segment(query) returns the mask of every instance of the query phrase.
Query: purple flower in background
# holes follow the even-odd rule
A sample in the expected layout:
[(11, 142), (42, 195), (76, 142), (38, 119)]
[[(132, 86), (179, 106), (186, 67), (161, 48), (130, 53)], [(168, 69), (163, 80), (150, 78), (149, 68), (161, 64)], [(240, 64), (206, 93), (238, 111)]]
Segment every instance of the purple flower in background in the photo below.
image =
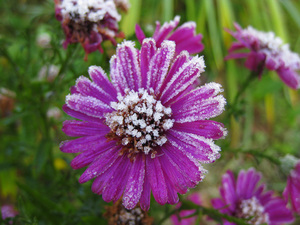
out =
[[(283, 41), (272, 32), (265, 32), (259, 31), (255, 29), (250, 26), (246, 29), (242, 29), (238, 24), (235, 24), (236, 32), (231, 31), (227, 30), (237, 41), (232, 44), (229, 50), (229, 54), (226, 59), (242, 58), (246, 58), (245, 66), (249, 69), (257, 72), (260, 77), (265, 67), (268, 69), (276, 71), (279, 76), (284, 83), (290, 87), (294, 89), (300, 88), (300, 75), (296, 71), (300, 70), (300, 58), (298, 54), (290, 51), (288, 44), (283, 44)], [(250, 50), (250, 52), (235, 52), (238, 50), (245, 49), (245, 48)]]
[(149, 38), (144, 40), (140, 50), (136, 49), (132, 41), (125, 41), (117, 47), (116, 54), (110, 59), (110, 73), (111, 83), (101, 67), (92, 66), (88, 69), (91, 80), (82, 76), (78, 78), (75, 86), (71, 88), (71, 94), (66, 97), (66, 104), (63, 108), (66, 113), (82, 121), (75, 120), (65, 121), (63, 125), (63, 130), (67, 135), (81, 138), (64, 142), (60, 146), (61, 151), (69, 153), (81, 153), (72, 160), (71, 166), (76, 169), (89, 166), (80, 178), (78, 182), (83, 183), (95, 178), (92, 187), (92, 191), (102, 196), (106, 202), (115, 201), (122, 197), (124, 206), (128, 209), (132, 209), (139, 202), (142, 209), (146, 211), (150, 206), (150, 195), (151, 191), (156, 201), (162, 205), (167, 203), (174, 204), (178, 202), (178, 193), (183, 194), (190, 188), (195, 187), (203, 178), (206, 171), (202, 168), (201, 163), (213, 163), (219, 156), (220, 148), (213, 143), (214, 139), (222, 138), (227, 133), (222, 124), (208, 119), (217, 116), (223, 112), (226, 101), (222, 95), (218, 95), (222, 90), (220, 85), (216, 83), (210, 83), (190, 91), (186, 91), (205, 69), (203, 57), (191, 57), (186, 50), (175, 56), (175, 43), (171, 41), (164, 41), (158, 49), (154, 39)]
[(114, 44), (116, 44), (115, 38), (123, 35), (118, 33), (118, 22), (121, 18), (117, 11), (113, 0), (55, 0), (55, 6), (56, 18), (61, 22), (66, 38), (63, 44), (63, 48), (67, 48), (68, 44), (77, 43), (81, 43), (86, 53), (86, 55), (97, 50), (102, 51), (101, 43), (106, 40), (110, 40)]
[[(195, 224), (197, 217), (197, 216), (192, 217), (188, 218), (183, 218), (193, 214), (197, 211), (195, 210), (181, 210), (179, 213), (180, 220), (178, 219), (178, 215), (173, 215), (170, 217), (173, 224), (176, 225), (190, 225)], [(187, 201), (188, 200), (200, 206), (202, 203), (202, 201), (199, 193), (193, 193), (187, 197)], [(176, 207), (180, 209), (181, 203), (179, 202)]]
[[(265, 223), (269, 225), (277, 225), (292, 222), (293, 218), (291, 211), (287, 208), (284, 200), (278, 197), (273, 197), (273, 191), (265, 191), (265, 186), (264, 184), (257, 186), (261, 178), (261, 174), (257, 172), (252, 168), (247, 171), (240, 171), (236, 181), (232, 172), (233, 171), (227, 171), (222, 177), (222, 185), (220, 189), (221, 198), (217, 198), (212, 200), (213, 207), (223, 213), (240, 218), (246, 219), (249, 224), (259, 225)], [(235, 224), (225, 221), (224, 225), (231, 225)]]
[[(160, 47), (164, 40), (170, 40), (176, 42), (176, 52), (178, 55), (181, 51), (186, 50), (191, 54), (195, 54), (199, 53), (204, 49), (204, 45), (201, 42), (202, 38), (201, 34), (196, 35), (196, 23), (191, 21), (183, 24), (177, 28), (180, 20), (180, 16), (176, 16), (173, 21), (168, 22), (170, 23), (165, 22), (162, 27), (158, 21), (156, 23), (156, 28), (153, 37), (156, 42), (156, 47)], [(141, 44), (145, 38), (145, 35), (139, 25), (136, 25), (136, 36)], [(172, 31), (175, 29), (174, 33)]]
[(288, 178), (287, 185), (283, 193), (284, 196), (286, 200), (290, 200), (293, 211), (299, 214), (300, 214), (300, 161), (298, 161), (294, 169), (295, 170), (292, 170)]
[(1, 207), (1, 211), (2, 219), (4, 220), (8, 218), (13, 218), (19, 214), (14, 208), (12, 205), (4, 205)]

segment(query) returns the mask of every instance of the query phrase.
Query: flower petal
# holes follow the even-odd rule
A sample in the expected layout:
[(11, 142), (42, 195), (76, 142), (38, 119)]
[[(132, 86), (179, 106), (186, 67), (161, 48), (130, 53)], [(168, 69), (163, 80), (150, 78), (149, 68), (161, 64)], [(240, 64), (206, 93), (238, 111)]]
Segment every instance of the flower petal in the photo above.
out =
[(146, 158), (146, 162), (147, 174), (153, 195), (155, 199), (158, 203), (162, 205), (166, 204), (168, 200), (168, 196), (166, 182), (163, 173), (161, 164), (158, 158), (157, 157), (152, 159), (149, 155)]
[(198, 120), (200, 121), (181, 123), (174, 123), (172, 129), (183, 132), (190, 133), (201, 136), (205, 138), (212, 139), (218, 139), (223, 137), (227, 135), (227, 131), (223, 124), (215, 121), (207, 120)]
[(131, 170), (129, 173), (129, 178), (127, 183), (126, 186), (123, 197), (123, 205), (124, 205), (126, 209), (133, 209), (139, 201), (143, 190), (144, 179), (145, 175), (145, 159), (144, 155), (138, 154), (138, 155), (135, 160), (132, 164), (131, 166)]
[(115, 88), (111, 82), (109, 80), (106, 74), (102, 68), (97, 66), (90, 66), (88, 70), (88, 72), (90, 77), (97, 86), (105, 91), (110, 97), (113, 101), (116, 101), (117, 92)]
[(104, 124), (104, 120), (102, 123), (94, 122), (83, 121), (71, 120), (66, 120), (68, 121), (64, 121), (63, 125), (62, 130), (66, 135), (75, 137), (84, 136), (88, 136), (103, 135), (107, 134), (110, 130), (109, 127)]
[(103, 135), (96, 135), (94, 136), (86, 136), (78, 138), (74, 140), (65, 141), (61, 142), (60, 146), (60, 150), (63, 152), (70, 153), (74, 153), (83, 152), (87, 150), (95, 150), (102, 146), (101, 143), (106, 143), (107, 138)]
[(153, 56), (156, 52), (156, 45), (155, 40), (151, 38), (146, 38), (142, 43), (140, 57), (141, 67), (142, 85), (143, 88), (146, 88), (147, 80), (151, 78), (146, 77), (150, 68), (149, 67), (150, 62)]
[(67, 95), (66, 98), (66, 103), (68, 107), (74, 110), (85, 114), (89, 116), (98, 118), (102, 118), (104, 117), (104, 113), (110, 112), (112, 111), (110, 106), (99, 100), (93, 97), (89, 96), (84, 96), (77, 94), (73, 94), (71, 95)]
[(117, 58), (117, 65), (116, 65), (118, 73), (118, 76), (125, 77), (129, 89), (137, 91), (141, 86), (141, 74), (139, 62), (138, 57), (138, 53), (137, 49), (134, 48), (134, 42), (128, 41), (124, 41), (123, 43), (118, 45), (116, 52)]
[(116, 146), (116, 147), (111, 149), (102, 155), (98, 160), (93, 162), (85, 171), (81, 176), (79, 179), (80, 184), (81, 183), (84, 183), (98, 176), (103, 173), (114, 164), (114, 163), (119, 156), (120, 147)]
[(175, 53), (175, 43), (170, 41), (164, 41), (161, 46), (156, 53), (152, 58), (150, 62), (148, 74), (147, 72), (147, 89), (152, 88), (154, 89), (155, 93), (157, 93), (162, 85), (163, 82), (167, 74), (170, 65), (172, 60)]
[(200, 57), (196, 56), (184, 64), (183, 65), (180, 69), (171, 79), (166, 85), (166, 87), (162, 93), (161, 97), (161, 101), (163, 105), (167, 106), (169, 102), (175, 101), (177, 97), (178, 97), (184, 92), (186, 88), (193, 84), (196, 79), (200, 76), (200, 73), (204, 71), (204, 66), (205, 68), (203, 57)]
[(196, 23), (194, 22), (186, 22), (176, 29), (172, 35), (167, 39), (175, 41), (176, 45), (176, 52), (179, 53), (184, 50), (188, 51), (191, 54), (196, 54), (200, 52), (204, 49), (204, 45), (201, 42), (202, 38), (202, 34), (196, 35)]

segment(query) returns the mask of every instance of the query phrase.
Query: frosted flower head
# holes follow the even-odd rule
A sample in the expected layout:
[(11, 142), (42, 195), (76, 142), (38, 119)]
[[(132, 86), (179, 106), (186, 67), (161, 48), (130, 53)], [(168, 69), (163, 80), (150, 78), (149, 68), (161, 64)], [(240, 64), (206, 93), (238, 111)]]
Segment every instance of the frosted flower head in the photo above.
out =
[[(293, 216), (290, 210), (287, 208), (284, 200), (278, 197), (273, 196), (273, 191), (265, 191), (265, 184), (257, 185), (261, 178), (261, 174), (257, 172), (252, 168), (247, 171), (240, 171), (236, 180), (235, 179), (233, 174), (230, 170), (222, 176), (222, 185), (220, 189), (221, 198), (217, 198), (212, 200), (213, 207), (223, 213), (239, 218), (246, 219), (248, 224), (258, 225), (262, 224), (279, 225), (285, 223), (293, 222)], [(224, 225), (233, 225), (225, 220)]]
[[(197, 54), (201, 52), (204, 48), (204, 46), (201, 41), (203, 36), (200, 34), (196, 34), (196, 23), (191, 21), (187, 22), (176, 28), (178, 25), (180, 20), (180, 16), (176, 16), (171, 22), (166, 22), (161, 26), (159, 21), (156, 22), (156, 28), (153, 35), (153, 38), (156, 42), (156, 47), (160, 47), (164, 40), (170, 40), (176, 42), (176, 53), (179, 53), (184, 50), (188, 51), (191, 54)], [(145, 38), (145, 35), (139, 25), (137, 24), (135, 29), (136, 35), (141, 44)]]
[(298, 161), (294, 168), (291, 172), (288, 178), (287, 185), (283, 193), (284, 196), (287, 201), (289, 200), (291, 204), (292, 208), (292, 209), (295, 213), (300, 214), (300, 161)]
[(114, 44), (116, 44), (115, 38), (119, 36), (118, 31), (118, 21), (120, 21), (121, 17), (117, 12), (115, 4), (113, 0), (55, 0), (56, 18), (62, 23), (62, 27), (66, 36), (66, 39), (63, 44), (64, 48), (73, 43), (81, 43), (87, 55), (88, 54), (97, 50), (102, 52), (101, 43), (106, 40), (110, 40)]
[(138, 206), (132, 209), (126, 209), (122, 204), (122, 202), (123, 201), (119, 200), (111, 206), (106, 206), (106, 213), (105, 211), (104, 216), (108, 221), (108, 225), (113, 225), (117, 224), (124, 225), (140, 225), (138, 224), (145, 225), (149, 225), (153, 224), (153, 218), (149, 217), (147, 212), (144, 211)]
[[(237, 41), (232, 44), (229, 50), (229, 54), (225, 59), (242, 58), (246, 58), (245, 66), (249, 69), (257, 72), (260, 77), (265, 67), (268, 69), (276, 71), (279, 76), (284, 83), (290, 87), (296, 89), (300, 88), (300, 75), (296, 71), (300, 71), (300, 56), (296, 53), (290, 51), (288, 44), (284, 44), (280, 38), (275, 36), (274, 32), (265, 32), (259, 31), (250, 26), (244, 29), (243, 29), (237, 24), (235, 24), (236, 32), (231, 31), (227, 30)], [(249, 49), (251, 52), (241, 52), (242, 49)]]
[[(193, 209), (191, 210), (180, 210), (178, 214), (175, 214), (170, 217), (173, 225), (190, 225), (195, 224), (196, 220), (197, 220), (197, 216), (186, 218), (184, 218), (192, 215), (197, 211)], [(187, 200), (191, 201), (192, 202), (197, 205), (201, 206), (202, 202), (201, 197), (199, 193), (193, 193), (188, 196), (187, 195)], [(176, 208), (180, 208), (181, 206), (181, 202), (179, 202), (176, 206)]]
[(66, 97), (66, 104), (63, 108), (65, 112), (71, 116), (81, 120), (64, 121), (63, 130), (67, 135), (81, 137), (74, 140), (63, 142), (60, 147), (61, 151), (69, 153), (81, 153), (72, 161), (71, 166), (75, 169), (89, 166), (80, 178), (78, 182), (83, 183), (95, 178), (91, 189), (96, 193), (102, 196), (106, 202), (116, 201), (122, 197), (124, 207), (131, 210), (139, 201), (142, 210), (148, 210), (150, 206), (150, 192), (161, 206), (167, 203), (174, 204), (178, 202), (178, 193), (183, 194), (190, 188), (195, 187), (203, 178), (206, 171), (202, 167), (202, 163), (211, 163), (218, 159), (220, 148), (212, 141), (224, 137), (227, 133), (222, 124), (208, 119), (222, 114), (226, 101), (222, 95), (218, 95), (222, 90), (221, 85), (214, 83), (210, 83), (192, 90), (193, 83), (205, 69), (203, 57), (191, 57), (186, 50), (175, 57), (175, 43), (171, 41), (164, 41), (158, 49), (153, 38), (144, 39), (140, 50), (136, 49), (133, 42), (125, 41), (117, 47), (116, 54), (110, 59), (110, 82), (105, 73), (100, 67), (92, 66), (88, 69), (91, 80), (82, 76), (77, 79), (75, 86), (71, 88), (71, 94)]

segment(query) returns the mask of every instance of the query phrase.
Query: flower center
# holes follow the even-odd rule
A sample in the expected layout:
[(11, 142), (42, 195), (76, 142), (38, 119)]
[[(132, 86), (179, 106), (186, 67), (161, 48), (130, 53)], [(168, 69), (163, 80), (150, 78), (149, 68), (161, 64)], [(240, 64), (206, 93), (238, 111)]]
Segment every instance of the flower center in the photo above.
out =
[(138, 153), (142, 152), (147, 155), (147, 154), (151, 153), (151, 157), (154, 158), (157, 152), (153, 149), (157, 146), (161, 146), (168, 141), (164, 133), (172, 127), (174, 121), (170, 119), (172, 112), (171, 108), (167, 108), (162, 105), (160, 101), (156, 100), (152, 89), (149, 94), (145, 89), (139, 89), (138, 92), (126, 90), (124, 96), (118, 95), (118, 102), (111, 102), (111, 107), (116, 110), (106, 115), (106, 123), (112, 130), (107, 134), (107, 138), (111, 140), (116, 140), (124, 146), (121, 153), (129, 152), (129, 157), (133, 156)]
[(268, 214), (264, 212), (264, 208), (259, 202), (256, 197), (252, 197), (251, 199), (243, 200), (242, 200), (238, 206), (237, 212), (236, 215), (239, 218), (247, 219), (248, 220), (247, 222), (254, 225), (267, 224), (269, 223), (269, 218)]

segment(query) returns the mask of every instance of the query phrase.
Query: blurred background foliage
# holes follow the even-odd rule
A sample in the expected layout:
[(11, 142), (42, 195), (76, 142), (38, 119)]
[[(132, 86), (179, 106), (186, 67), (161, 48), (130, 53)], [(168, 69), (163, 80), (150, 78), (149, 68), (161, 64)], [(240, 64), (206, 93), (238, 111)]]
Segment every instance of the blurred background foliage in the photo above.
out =
[[(0, 205), (13, 204), (19, 212), (19, 216), (14, 219), (14, 224), (107, 224), (102, 215), (105, 210), (105, 204), (101, 198), (90, 191), (91, 182), (81, 185), (77, 181), (83, 170), (73, 171), (69, 165), (73, 156), (61, 153), (59, 149), (59, 143), (67, 138), (61, 130), (62, 122), (69, 118), (61, 110), (65, 97), (69, 93), (69, 89), (80, 75), (87, 75), (87, 70), (90, 65), (99, 65), (109, 72), (109, 57), (115, 53), (115, 47), (109, 43), (104, 43), (104, 55), (97, 52), (90, 54), (87, 61), (83, 60), (84, 52), (80, 45), (71, 45), (65, 50), (61, 45), (64, 36), (59, 22), (54, 18), (54, 1), (28, 0), (0, 0), (0, 7), (0, 170)], [(172, 20), (176, 14), (181, 16), (181, 23), (191, 20), (197, 22), (197, 32), (202, 33), (205, 48), (202, 53), (205, 57), (207, 68), (201, 79), (202, 83), (212, 81), (222, 83), (229, 108), (243, 81), (247, 78), (249, 71), (243, 67), (243, 60), (233, 61), (224, 61), (227, 51), (233, 39), (223, 28), (233, 29), (233, 23), (237, 22), (243, 27), (250, 25), (260, 30), (273, 31), (285, 41), (289, 43), (293, 51), (300, 53), (300, 0), (130, 0), (131, 7), (128, 13), (123, 15), (120, 27), (127, 39), (136, 40), (134, 33), (134, 25), (138, 22), (146, 32), (147, 36), (151, 36), (155, 28), (155, 21), (163, 22)], [(204, 166), (210, 171), (205, 180), (197, 188), (204, 197), (204, 204), (209, 206), (209, 198), (218, 196), (218, 188), (222, 174), (229, 168), (236, 172), (240, 169), (246, 169), (251, 166), (262, 172), (269, 188), (276, 189), (280, 195), (286, 184), (286, 175), (279, 165), (279, 158), (289, 154), (300, 157), (300, 111), (299, 92), (288, 89), (273, 72), (265, 71), (261, 79), (253, 82), (233, 111), (228, 110), (217, 119), (223, 122), (230, 132), (225, 140), (217, 141), (222, 148), (222, 157), (214, 164)], [(168, 215), (173, 206), (159, 206), (153, 201), (149, 214), (155, 218), (155, 224)], [(37, 40), (43, 33), (52, 39), (48, 47), (41, 47)], [(51, 65), (56, 65), (59, 74), (52, 79), (49, 74)]]

